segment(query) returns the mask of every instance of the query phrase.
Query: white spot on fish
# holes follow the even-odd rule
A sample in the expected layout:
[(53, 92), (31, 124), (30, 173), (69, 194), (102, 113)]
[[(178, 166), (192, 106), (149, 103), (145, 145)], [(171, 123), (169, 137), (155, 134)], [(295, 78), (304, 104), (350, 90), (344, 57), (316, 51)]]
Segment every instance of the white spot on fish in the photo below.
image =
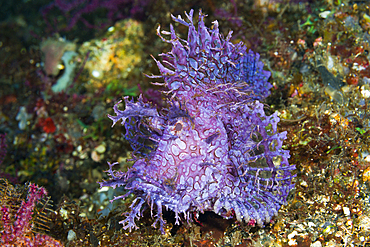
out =
[(240, 191), (239, 187), (235, 187), (234, 190), (234, 194), (239, 195), (240, 195)]
[(188, 155), (189, 154), (182, 152), (184, 153), (180, 153), (179, 158), (181, 160), (185, 160), (185, 159)]
[(209, 195), (208, 192), (204, 192), (202, 195), (203, 200), (204, 199), (207, 199)]
[(186, 148), (186, 143), (183, 141), (179, 139), (181, 138), (177, 138), (175, 141), (175, 142), (178, 146), (180, 149), (185, 150)]
[(185, 195), (182, 199), (182, 203), (184, 204), (188, 204), (190, 202), (191, 198), (189, 195)]
[(211, 185), (210, 183), (209, 190), (210, 195), (211, 194), (217, 190), (217, 186), (216, 183), (212, 183)]
[(194, 162), (191, 166), (191, 169), (194, 173), (197, 169), (197, 166)]
[(194, 183), (194, 179), (191, 177), (189, 178), (188, 178), (187, 182), (190, 187), (192, 187)]
[(211, 178), (212, 170), (210, 167), (206, 167), (205, 172), (205, 174), (206, 178), (210, 179)]
[(237, 187), (238, 187), (240, 183), (240, 179), (238, 177), (238, 180), (237, 178), (235, 182), (234, 180), (234, 186)]
[(182, 176), (180, 178), (180, 183), (181, 185), (185, 184), (185, 178), (186, 177)]
[(173, 154), (177, 156), (178, 156), (180, 152), (179, 148), (175, 145), (172, 145), (171, 148)]
[(220, 147), (216, 149), (215, 152), (215, 156), (219, 158), (223, 156), (224, 153), (221, 147)]
[(173, 166), (175, 163), (174, 159), (170, 154), (169, 156), (166, 152), (165, 154), (165, 158), (168, 162), (170, 166)]
[(230, 187), (226, 186), (222, 189), (224, 189), (224, 195), (226, 196), (230, 195), (232, 191)]

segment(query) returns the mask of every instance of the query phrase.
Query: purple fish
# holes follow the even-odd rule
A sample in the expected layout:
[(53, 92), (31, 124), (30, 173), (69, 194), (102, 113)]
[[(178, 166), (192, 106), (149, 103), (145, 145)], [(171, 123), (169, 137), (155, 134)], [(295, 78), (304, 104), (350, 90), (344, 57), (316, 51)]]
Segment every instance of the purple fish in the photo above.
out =
[(156, 212), (154, 226), (159, 222), (160, 230), (164, 232), (164, 221), (162, 215), (162, 207), (175, 212), (176, 224), (180, 224), (181, 220), (191, 220), (193, 213), (212, 211), (226, 219), (235, 216), (238, 221), (255, 222), (260, 226), (270, 221), (284, 203), (290, 191), (294, 186), (292, 182), (294, 166), (288, 164), (289, 151), (281, 149), (287, 132), (277, 133), (277, 124), (279, 120), (276, 113), (270, 116), (265, 115), (263, 104), (258, 101), (269, 95), (271, 84), (267, 81), (271, 73), (263, 70), (263, 64), (259, 59), (259, 54), (248, 51), (243, 43), (234, 44), (230, 43), (231, 33), (224, 39), (218, 28), (218, 22), (214, 20), (212, 30), (206, 27), (203, 20), (204, 16), (200, 10), (197, 30), (193, 23), (193, 9), (187, 16), (188, 22), (179, 17), (172, 16), (173, 20), (188, 27), (188, 39), (184, 40), (178, 37), (171, 24), (169, 32), (161, 32), (170, 35), (170, 39), (163, 38), (158, 27), (158, 35), (163, 41), (172, 44), (172, 50), (165, 54), (159, 54), (164, 58), (162, 62), (155, 60), (160, 72), (159, 76), (148, 76), (152, 78), (163, 78), (163, 85), (168, 89), (166, 101), (167, 107), (157, 110), (155, 106), (144, 102), (141, 95), (136, 102), (124, 97), (126, 107), (123, 111), (118, 109), (119, 101), (114, 107), (115, 116), (109, 116), (113, 121), (113, 125), (121, 120), (126, 129), (125, 139), (129, 140), (134, 151), (133, 156), (135, 164), (126, 172), (112, 170), (115, 163), (109, 163), (108, 173), (111, 179), (100, 183), (101, 186), (123, 186), (129, 192), (114, 199), (124, 198), (132, 193), (136, 195), (126, 219), (121, 222), (125, 229), (137, 228), (134, 218), (140, 218), (147, 207)]

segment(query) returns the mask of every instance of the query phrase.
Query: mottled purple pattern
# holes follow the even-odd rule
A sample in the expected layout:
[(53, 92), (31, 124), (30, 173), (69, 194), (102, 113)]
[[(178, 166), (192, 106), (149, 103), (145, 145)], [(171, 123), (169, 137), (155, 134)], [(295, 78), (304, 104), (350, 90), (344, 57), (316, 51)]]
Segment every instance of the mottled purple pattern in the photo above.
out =
[(156, 212), (154, 227), (158, 221), (162, 232), (165, 223), (162, 217), (162, 207), (175, 212), (177, 225), (181, 219), (191, 220), (193, 212), (213, 211), (227, 219), (235, 216), (239, 221), (254, 222), (261, 226), (270, 221), (286, 201), (287, 195), (293, 187), (292, 181), (294, 166), (288, 164), (289, 152), (281, 148), (287, 132), (277, 133), (277, 124), (279, 120), (276, 113), (266, 117), (262, 104), (258, 101), (268, 95), (271, 84), (266, 81), (271, 74), (263, 69), (258, 54), (246, 51), (246, 47), (241, 43), (235, 45), (230, 42), (231, 31), (225, 40), (219, 32), (217, 20), (210, 30), (203, 23), (204, 14), (200, 13), (197, 31), (193, 23), (193, 11), (190, 11), (187, 22), (179, 17), (173, 19), (189, 28), (187, 41), (180, 39), (176, 34), (172, 25), (169, 32), (161, 32), (170, 35), (169, 41), (162, 37), (158, 27), (158, 34), (163, 41), (173, 44), (171, 52), (159, 55), (164, 57), (163, 62), (156, 61), (161, 75), (149, 77), (164, 79), (164, 84), (168, 89), (168, 108), (159, 111), (153, 106), (143, 101), (142, 97), (135, 101), (124, 98), (126, 109), (121, 112), (116, 104), (114, 108), (116, 116), (109, 116), (114, 124), (121, 120), (127, 130), (125, 136), (130, 142), (134, 150), (133, 158), (136, 162), (127, 172), (113, 171), (114, 162), (107, 171), (112, 180), (101, 182), (101, 186), (124, 186), (128, 193), (115, 199), (124, 198), (131, 193), (137, 195), (126, 218), (122, 223), (125, 229), (137, 228), (135, 218), (140, 218), (144, 209), (148, 206)]

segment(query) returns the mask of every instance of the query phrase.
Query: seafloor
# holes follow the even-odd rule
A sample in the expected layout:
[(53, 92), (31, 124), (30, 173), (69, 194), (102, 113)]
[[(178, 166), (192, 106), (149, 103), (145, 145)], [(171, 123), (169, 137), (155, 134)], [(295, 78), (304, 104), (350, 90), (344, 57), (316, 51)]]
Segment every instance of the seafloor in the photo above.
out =
[[(342, 246), (370, 246), (370, 137), (368, 105), (370, 96), (370, 6), (366, 1), (332, 0), (310, 1), (299, 0), (221, 1), (206, 0), (196, 1), (107, 0), (103, 1), (27, 0), (23, 1), (0, 1), (0, 172), (1, 180), (0, 191), (1, 217), (0, 228), (1, 244), (11, 239), (7, 246), (27, 246), (26, 241), (33, 241), (36, 235), (50, 236), (49, 246), (58, 246), (59, 242), (64, 246)], [(169, 50), (170, 46), (157, 37), (156, 29), (159, 24), (167, 31), (171, 22), (171, 15), (182, 15), (191, 9), (201, 9), (207, 15), (206, 24), (210, 27), (213, 20), (218, 20), (223, 34), (233, 29), (232, 43), (243, 41), (249, 49), (260, 54), (266, 70), (271, 71), (271, 94), (265, 101), (265, 110), (270, 114), (277, 111), (280, 117), (279, 130), (289, 133), (283, 147), (291, 153), (290, 163), (296, 166), (295, 187), (275, 218), (264, 228), (224, 219), (210, 212), (203, 213), (193, 222), (174, 225), (174, 214), (168, 211), (164, 216), (167, 223), (164, 235), (150, 225), (154, 222), (147, 211), (137, 223), (139, 229), (131, 232), (123, 229), (119, 223), (133, 198), (111, 204), (109, 200), (125, 192), (106, 188), (99, 189), (98, 182), (106, 179), (107, 161), (119, 161), (122, 169), (128, 169), (132, 150), (121, 134), (122, 128), (111, 128), (112, 123), (106, 114), (113, 114), (113, 105), (125, 95), (136, 97), (141, 93), (159, 105), (161, 101), (160, 88), (150, 84), (151, 80), (142, 74), (159, 74), (152, 57)], [(9, 228), (17, 218), (18, 209), (23, 207), (32, 184), (44, 187), (49, 194), (31, 207), (29, 221), (23, 223), (22, 235), (18, 236), (19, 228)], [(177, 28), (186, 37), (185, 29)]]

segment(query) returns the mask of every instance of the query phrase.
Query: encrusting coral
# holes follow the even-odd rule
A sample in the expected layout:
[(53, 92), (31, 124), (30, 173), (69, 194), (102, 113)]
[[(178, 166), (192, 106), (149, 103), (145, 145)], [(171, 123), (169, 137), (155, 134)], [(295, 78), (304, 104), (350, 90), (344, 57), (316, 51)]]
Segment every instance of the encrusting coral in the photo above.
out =
[(193, 23), (193, 9), (187, 16), (189, 23), (179, 17), (172, 16), (173, 20), (188, 27), (188, 39), (184, 40), (178, 37), (171, 24), (170, 31), (161, 33), (170, 35), (169, 41), (162, 37), (158, 27), (158, 35), (164, 41), (172, 44), (171, 52), (159, 55), (164, 58), (162, 63), (155, 59), (161, 75), (148, 77), (165, 79), (163, 85), (168, 89), (167, 107), (159, 110), (139, 97), (136, 102), (125, 97), (126, 110), (122, 111), (118, 109), (119, 102), (114, 106), (115, 116), (109, 116), (113, 121), (113, 125), (121, 120), (127, 130), (125, 136), (134, 150), (134, 165), (126, 172), (112, 170), (115, 163), (109, 163), (108, 173), (111, 179), (100, 183), (101, 186), (123, 186), (129, 192), (114, 199), (123, 199), (133, 192), (136, 196), (126, 219), (121, 222), (125, 229), (137, 228), (134, 219), (142, 216), (142, 212), (149, 205), (152, 211), (156, 209), (154, 227), (158, 221), (162, 232), (165, 222), (162, 216), (162, 207), (175, 212), (176, 224), (179, 224), (182, 216), (189, 221), (194, 213), (213, 211), (225, 218), (235, 217), (240, 221), (262, 226), (274, 216), (285, 202), (290, 190), (295, 186), (292, 182), (294, 166), (288, 163), (289, 151), (281, 149), (287, 132), (277, 133), (277, 125), (279, 119), (276, 113), (266, 117), (261, 100), (268, 96), (271, 84), (267, 81), (271, 73), (264, 70), (258, 54), (248, 51), (242, 42), (235, 45), (230, 42), (232, 32), (225, 38), (219, 33), (218, 22), (214, 20), (212, 30), (206, 27), (203, 20), (205, 16), (200, 11), (197, 31)]

